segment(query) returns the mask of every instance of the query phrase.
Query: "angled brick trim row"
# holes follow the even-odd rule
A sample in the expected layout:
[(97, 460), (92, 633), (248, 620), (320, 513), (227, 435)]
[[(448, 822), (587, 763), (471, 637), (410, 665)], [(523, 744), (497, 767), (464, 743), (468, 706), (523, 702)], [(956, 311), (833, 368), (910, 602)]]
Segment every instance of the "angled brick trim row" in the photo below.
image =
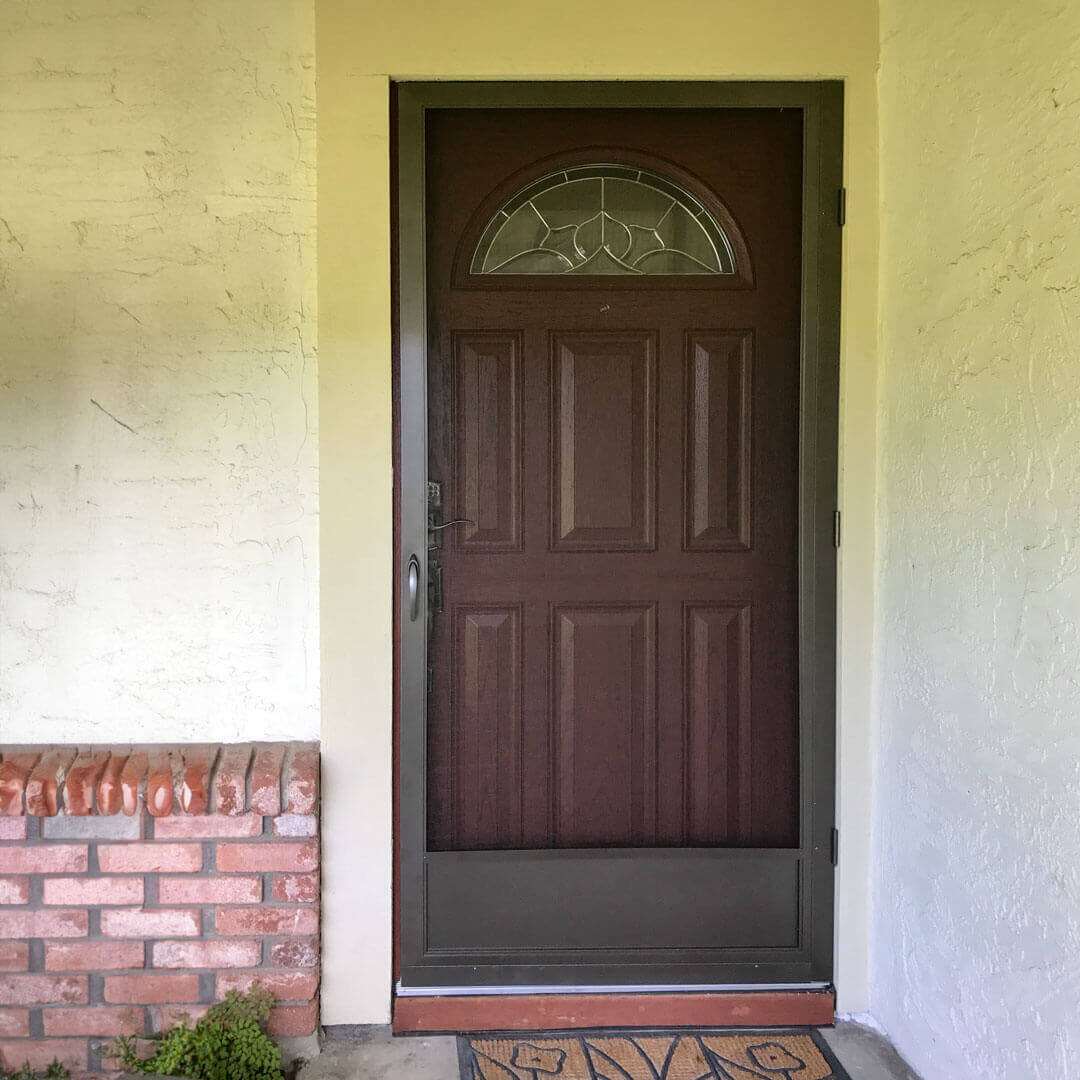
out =
[(275, 1036), (311, 1035), (318, 1023), (320, 892), (319, 750), (311, 743), (104, 747), (87, 746), (0, 747), (0, 1075), (29, 1061), (39, 1069), (56, 1057), (78, 1077), (110, 1074), (100, 1051), (118, 1034), (153, 1034), (187, 1016), (195, 1019), (230, 990), (262, 984), (278, 999), (269, 1024)]
[(0, 747), (0, 816), (112, 816), (121, 812), (132, 817), (144, 806), (157, 819), (181, 814), (199, 816), (207, 815), (285, 817), (284, 829), (297, 828), (292, 819), (310, 817), (317, 809), (319, 785), (319, 755), (317, 745), (306, 743), (277, 743), (180, 746), (158, 746), (111, 749), (96, 747)]

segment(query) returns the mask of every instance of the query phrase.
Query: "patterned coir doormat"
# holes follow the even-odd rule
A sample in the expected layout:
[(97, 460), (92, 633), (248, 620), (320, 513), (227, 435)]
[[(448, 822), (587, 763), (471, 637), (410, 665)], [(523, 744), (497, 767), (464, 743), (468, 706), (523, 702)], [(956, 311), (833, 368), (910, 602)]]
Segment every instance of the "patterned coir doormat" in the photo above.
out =
[(463, 1036), (458, 1041), (461, 1080), (624, 1080), (851, 1080), (816, 1031), (809, 1029), (770, 1029), (750, 1032), (742, 1030), (620, 1032), (604, 1031)]

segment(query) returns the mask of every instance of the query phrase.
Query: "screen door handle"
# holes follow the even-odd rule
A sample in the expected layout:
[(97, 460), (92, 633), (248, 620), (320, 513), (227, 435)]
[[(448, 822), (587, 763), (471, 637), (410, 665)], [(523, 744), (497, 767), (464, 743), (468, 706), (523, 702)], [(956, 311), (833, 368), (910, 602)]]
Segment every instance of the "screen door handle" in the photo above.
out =
[(418, 615), (420, 594), (419, 583), (420, 565), (417, 557), (414, 553), (409, 559), (407, 577), (408, 609), (410, 621), (415, 621)]

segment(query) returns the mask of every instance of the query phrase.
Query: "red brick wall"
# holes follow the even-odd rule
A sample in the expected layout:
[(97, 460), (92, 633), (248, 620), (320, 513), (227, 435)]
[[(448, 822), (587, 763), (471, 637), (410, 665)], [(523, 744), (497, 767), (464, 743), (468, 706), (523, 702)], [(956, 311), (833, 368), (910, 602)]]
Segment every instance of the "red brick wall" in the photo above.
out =
[(308, 1035), (317, 1027), (319, 968), (318, 750), (306, 744), (264, 746), (144, 748), (117, 754), (94, 748), (0, 748), (0, 1072), (30, 1063), (41, 1068), (56, 1057), (76, 1073), (101, 1070), (101, 1050), (114, 1035), (154, 1033), (185, 1012), (195, 1018), (228, 991), (261, 983), (279, 999), (269, 1025), (277, 1036)]

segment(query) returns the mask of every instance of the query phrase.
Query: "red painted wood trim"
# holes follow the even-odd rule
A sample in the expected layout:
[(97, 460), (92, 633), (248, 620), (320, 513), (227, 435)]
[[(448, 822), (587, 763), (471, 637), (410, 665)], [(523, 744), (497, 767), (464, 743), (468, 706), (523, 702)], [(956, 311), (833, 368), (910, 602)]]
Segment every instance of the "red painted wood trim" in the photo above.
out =
[(395, 1033), (543, 1030), (612, 1027), (713, 1027), (820, 1026), (834, 1023), (835, 996), (832, 990), (815, 991), (773, 991), (643, 994), (569, 994), (402, 997), (395, 998), (392, 1027)]

